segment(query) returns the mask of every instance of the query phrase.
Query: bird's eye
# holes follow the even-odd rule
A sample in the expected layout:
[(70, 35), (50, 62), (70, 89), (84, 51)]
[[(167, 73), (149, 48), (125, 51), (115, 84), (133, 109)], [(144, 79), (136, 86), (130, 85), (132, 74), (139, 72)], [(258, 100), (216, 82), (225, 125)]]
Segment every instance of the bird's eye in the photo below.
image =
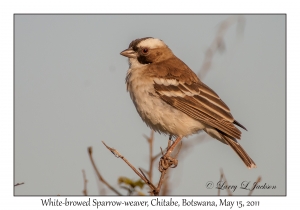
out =
[(148, 48), (143, 48), (142, 52), (145, 54), (148, 52)]

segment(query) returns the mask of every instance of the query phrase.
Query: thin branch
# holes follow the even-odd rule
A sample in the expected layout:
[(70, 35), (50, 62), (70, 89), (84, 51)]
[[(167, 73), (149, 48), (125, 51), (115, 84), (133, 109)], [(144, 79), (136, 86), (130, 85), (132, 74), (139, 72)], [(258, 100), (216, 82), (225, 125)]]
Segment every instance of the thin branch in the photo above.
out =
[(144, 173), (142, 168), (139, 168), (140, 171), (145, 179), (147, 179), (148, 182), (150, 182), (150, 181)]
[(117, 158), (121, 158), (137, 175), (154, 191), (156, 188), (151, 182), (136, 169), (130, 162), (115, 149), (112, 148), (106, 145), (104, 141), (102, 141), (102, 142), (108, 150), (110, 150)]
[(197, 77), (203, 78), (206, 74), (210, 68), (211, 66), (214, 55), (218, 50), (223, 50), (225, 49), (224, 38), (225, 34), (230, 26), (237, 22), (238, 23), (241, 25), (243, 26), (244, 21), (244, 17), (239, 15), (235, 15), (229, 17), (221, 23), (214, 40), (206, 51), (204, 60), (199, 72), (197, 75), (199, 76)]
[(87, 196), (88, 195), (87, 192), (87, 184), (88, 180), (86, 178), (85, 170), (82, 170), (84, 183), (84, 188), (82, 192), (83, 192), (83, 195)]
[(14, 187), (25, 184), (25, 182), (21, 182), (23, 183), (18, 183), (14, 185)]
[[(222, 169), (220, 169), (220, 175), (221, 173), (220, 179), (220, 183), (224, 178), (225, 184), (226, 185), (228, 185), (228, 183), (226, 179), (225, 174), (224, 174)], [(258, 184), (261, 180), (261, 176), (259, 176), (256, 181), (255, 183)], [(249, 193), (248, 196), (251, 196), (255, 188), (252, 188)], [(232, 193), (231, 190), (227, 188), (228, 195), (230, 195), (231, 197)], [(218, 188), (218, 194), (220, 197), (220, 188)]]
[(94, 170), (95, 170), (99, 180), (105, 184), (106, 186), (118, 195), (123, 195), (119, 192), (108, 183), (102, 176), (96, 166), (92, 156), (92, 147), (89, 147), (88, 150), (89, 156), (92, 164), (94, 168)]
[(161, 190), (161, 195), (164, 196), (168, 195), (170, 190), (170, 183), (168, 181), (170, 176), (169, 173), (170, 175), (170, 170), (167, 171), (165, 176), (166, 176), (165, 180), (162, 185)]
[(177, 137), (177, 139), (173, 142), (172, 146), (170, 139), (168, 142), (168, 148), (166, 152), (161, 158), (159, 164), (159, 170), (161, 173), (160, 179), (156, 190), (155, 193), (155, 195), (159, 195), (160, 190), (165, 180), (165, 176), (167, 172), (167, 171), (170, 167), (174, 168), (177, 166), (178, 160), (176, 159), (181, 147), (178, 149), (178, 153), (176, 154), (175, 158), (171, 157), (171, 154), (179, 143), (181, 142), (182, 138), (183, 137)]
[(168, 168), (163, 170), (162, 170), (159, 182), (157, 188), (155, 190), (154, 195), (159, 195), (161, 187), (164, 181), (165, 176), (167, 172)]
[[(251, 196), (255, 188), (253, 187), (250, 191), (248, 195), (249, 196)], [(259, 176), (256, 181), (256, 185), (257, 184), (261, 181), (261, 176)]]
[(153, 157), (153, 146), (154, 136), (154, 132), (152, 129), (151, 132), (150, 137), (145, 136), (145, 137), (147, 140), (149, 144), (149, 169), (148, 174), (150, 182), (154, 181), (153, 180), (153, 168), (154, 162), (156, 158)]
[[(221, 168), (220, 171), (220, 179), (219, 183), (221, 183), (223, 179), (223, 172)], [(218, 196), (220, 196), (220, 187), (218, 187)]]
[(154, 161), (159, 157), (163, 155), (162, 153), (164, 153), (167, 149), (167, 148), (163, 150), (161, 148), (161, 153), (160, 151), (157, 155), (153, 156), (153, 161)]
[[(146, 176), (144, 173), (142, 168), (139, 168), (140, 171), (144, 177), (147, 181), (146, 183), (152, 183)], [(153, 188), (151, 192), (150, 190), (150, 194), (153, 195), (154, 195), (154, 191)], [(153, 184), (153, 186), (154, 186), (154, 185)]]
[[(226, 187), (227, 185), (228, 187), (228, 183), (224, 173), (223, 172), (222, 168), (221, 170), (220, 168), (221, 178), (223, 178), (225, 182)], [(226, 188), (227, 192), (229, 196), (232, 196), (232, 193), (230, 189), (228, 188)]]
[[(169, 143), (171, 142), (169, 140), (168, 145), (168, 146), (164, 151), (161, 149), (162, 150), (161, 153), (156, 154), (158, 155), (153, 156), (153, 146), (154, 136), (154, 132), (152, 129), (150, 137), (144, 136), (147, 140), (149, 144), (149, 169), (148, 173), (149, 179), (152, 183), (153, 171), (153, 166), (156, 159), (164, 154), (165, 151), (170, 147)], [(164, 181), (166, 181), (168, 177), (165, 178), (165, 177), (167, 173), (167, 169), (165, 172), (161, 173), (161, 177), (157, 187), (154, 192), (153, 189), (150, 193), (152, 194), (150, 195), (159, 195), (159, 194), (162, 188), (162, 195), (166, 195), (168, 191), (168, 183)], [(140, 169), (142, 173), (144, 172)], [(176, 157), (178, 154), (177, 152), (177, 154)], [(143, 175), (145, 176), (144, 173)]]

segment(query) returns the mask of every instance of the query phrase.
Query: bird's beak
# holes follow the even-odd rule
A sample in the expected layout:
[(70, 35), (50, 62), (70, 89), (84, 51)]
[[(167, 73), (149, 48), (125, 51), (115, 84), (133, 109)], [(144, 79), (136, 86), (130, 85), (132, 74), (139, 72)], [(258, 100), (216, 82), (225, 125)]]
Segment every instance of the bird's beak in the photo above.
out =
[(120, 54), (126, 57), (131, 58), (136, 58), (137, 56), (136, 57), (136, 53), (132, 48), (128, 48), (130, 49), (127, 49), (121, 52)]

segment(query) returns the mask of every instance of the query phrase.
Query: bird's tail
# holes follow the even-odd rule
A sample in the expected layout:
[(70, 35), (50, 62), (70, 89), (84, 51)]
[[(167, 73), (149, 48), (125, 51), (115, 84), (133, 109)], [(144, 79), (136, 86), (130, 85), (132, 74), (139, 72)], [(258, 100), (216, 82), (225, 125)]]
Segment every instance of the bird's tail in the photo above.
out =
[(228, 137), (224, 135), (223, 136), (224, 140), (238, 155), (249, 169), (254, 168), (256, 168), (256, 164), (255, 163), (246, 152), (241, 146), (239, 143)]

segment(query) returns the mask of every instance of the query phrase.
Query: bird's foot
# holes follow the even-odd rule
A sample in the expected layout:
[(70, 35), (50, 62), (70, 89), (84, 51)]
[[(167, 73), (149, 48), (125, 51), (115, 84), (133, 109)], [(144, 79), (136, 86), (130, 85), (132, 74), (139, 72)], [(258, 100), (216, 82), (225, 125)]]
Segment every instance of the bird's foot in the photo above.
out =
[(172, 144), (172, 141), (170, 137), (169, 139), (168, 146), (167, 150), (165, 154), (162, 153), (162, 156), (159, 163), (159, 171), (162, 172), (164, 170), (166, 170), (171, 167), (172, 168), (176, 168), (178, 164), (177, 156), (178, 156), (180, 149), (181, 148), (179, 148), (175, 157), (171, 157), (171, 154), (175, 148), (177, 144), (181, 141), (182, 137), (178, 137)]
[(167, 170), (169, 167), (174, 168), (176, 168), (178, 164), (178, 160), (177, 159), (172, 157), (169, 155), (166, 154), (162, 156), (159, 163), (159, 171), (162, 172), (163, 170)]

